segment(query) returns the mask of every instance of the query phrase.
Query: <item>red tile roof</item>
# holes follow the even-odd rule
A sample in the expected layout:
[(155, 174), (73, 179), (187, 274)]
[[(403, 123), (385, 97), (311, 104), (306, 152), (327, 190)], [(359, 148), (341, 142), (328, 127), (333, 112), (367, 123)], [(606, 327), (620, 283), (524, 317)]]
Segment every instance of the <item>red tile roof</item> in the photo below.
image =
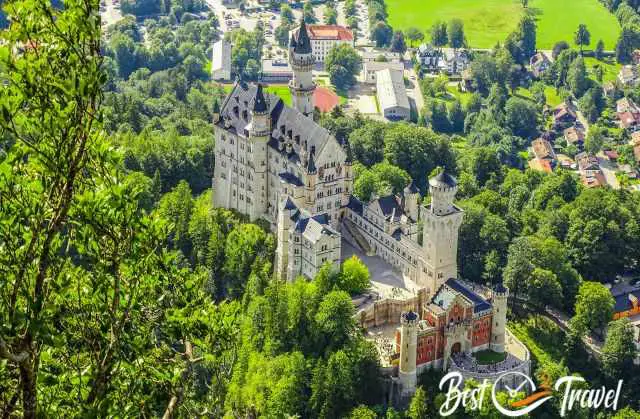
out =
[(345, 27), (337, 25), (307, 25), (307, 29), (309, 33), (310, 38), (313, 39), (340, 40), (345, 41), (353, 41), (353, 33)]
[(611, 160), (615, 160), (618, 159), (619, 155), (618, 155), (617, 151), (613, 150), (606, 150), (603, 152), (605, 156)]
[(540, 171), (548, 173), (552, 173), (553, 171), (550, 161), (542, 159), (534, 158), (528, 162), (530, 168), (534, 170)]
[(620, 112), (622, 113), (617, 113), (617, 117), (619, 120), (623, 128), (629, 128), (640, 123), (640, 114), (628, 112)]

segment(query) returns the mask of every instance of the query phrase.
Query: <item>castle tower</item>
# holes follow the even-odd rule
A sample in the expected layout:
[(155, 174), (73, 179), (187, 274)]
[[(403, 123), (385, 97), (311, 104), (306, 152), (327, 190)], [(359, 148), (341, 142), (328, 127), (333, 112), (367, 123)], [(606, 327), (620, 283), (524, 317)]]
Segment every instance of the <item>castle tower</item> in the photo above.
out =
[(311, 43), (304, 20), (303, 18), (296, 36), (292, 34), (289, 47), (289, 61), (293, 71), (293, 79), (289, 82), (289, 86), (292, 96), (292, 106), (303, 114), (307, 116), (313, 115), (314, 106), (313, 94), (316, 86), (313, 80), (312, 72), (315, 61), (312, 51)]
[(267, 146), (271, 133), (271, 117), (269, 111), (269, 104), (264, 95), (262, 85), (258, 84), (251, 109), (251, 122), (248, 127), (249, 133), (249, 140), (251, 144), (250, 153), (246, 156), (250, 159), (251, 175), (251, 179), (248, 180), (252, 186), (254, 199), (252, 203), (250, 217), (253, 220), (258, 218), (267, 212), (267, 163), (268, 159), (267, 150)]
[(403, 312), (401, 316), (400, 341), (399, 379), (401, 386), (403, 395), (412, 394), (415, 392), (417, 383), (416, 366), (417, 336), (418, 314), (412, 311), (407, 312)]
[(407, 215), (409, 215), (414, 222), (417, 222), (419, 217), (419, 207), (418, 203), (420, 196), (419, 191), (415, 185), (413, 181), (404, 189), (403, 194), (404, 210)]
[(491, 338), (490, 347), (493, 351), (503, 353), (505, 350), (505, 342), (507, 306), (507, 302), (509, 294), (509, 290), (500, 282), (492, 291), (492, 311), (493, 309), (492, 319)]
[(346, 154), (346, 158), (343, 166), (344, 176), (344, 184), (342, 200), (342, 210), (341, 219), (344, 215), (345, 208), (348, 204), (353, 192), (353, 157), (350, 145), (345, 139), (345, 143), (343, 144)]
[(463, 216), (463, 211), (455, 206), (453, 202), (457, 189), (457, 182), (452, 176), (443, 171), (429, 181), (429, 189), (431, 197), (431, 203), (422, 209), (423, 229), (423, 250), (426, 261), (427, 279), (425, 285), (429, 288), (431, 293), (435, 292), (448, 278), (457, 278), (457, 257), (458, 235)]
[(278, 209), (276, 232), (277, 244), (275, 266), (275, 272), (278, 277), (282, 279), (287, 279), (288, 260), (289, 248), (289, 232), (291, 225), (291, 217), (299, 209), (288, 195), (281, 204)]
[(317, 176), (317, 168), (315, 164), (315, 150), (314, 150), (308, 154), (308, 158), (306, 164), (306, 177), (307, 183), (305, 192), (306, 198), (306, 203), (310, 208), (314, 205), (316, 197), (316, 186), (318, 181)]

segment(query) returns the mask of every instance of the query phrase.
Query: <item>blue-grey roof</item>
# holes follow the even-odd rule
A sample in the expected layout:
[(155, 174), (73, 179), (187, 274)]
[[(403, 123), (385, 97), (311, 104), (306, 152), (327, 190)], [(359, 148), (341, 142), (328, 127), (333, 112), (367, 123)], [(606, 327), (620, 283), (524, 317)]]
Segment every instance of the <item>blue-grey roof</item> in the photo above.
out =
[(454, 187), (458, 184), (455, 178), (447, 173), (445, 169), (437, 175), (429, 180), (429, 184), (435, 187), (439, 186)]
[(349, 201), (347, 207), (358, 214), (358, 215), (362, 216), (363, 212), (363, 205), (361, 201), (354, 196), (350, 194)]
[(291, 173), (287, 172), (283, 172), (279, 174), (280, 178), (287, 183), (300, 187), (300, 186), (304, 186), (304, 184), (298, 177)]
[(404, 193), (407, 194), (412, 194), (419, 193), (419, 190), (413, 181), (414, 180), (412, 180), (409, 185), (407, 185), (404, 189)]
[(296, 41), (294, 45), (292, 45), (294, 52), (300, 54), (310, 54), (312, 51), (311, 43), (310, 40), (304, 19), (302, 19), (301, 24), (297, 32), (297, 37)]
[(294, 202), (293, 202), (289, 196), (288, 195), (284, 205), (284, 209), (286, 210), (290, 210), (297, 209), (297, 207)]
[(389, 195), (378, 198), (374, 201), (372, 201), (370, 205), (379, 206), (381, 212), (385, 218), (389, 218), (393, 215), (395, 219), (399, 219), (403, 215), (403, 211), (394, 195)]
[(502, 282), (499, 282), (494, 288), (495, 291), (501, 293), (503, 293), (507, 291), (507, 290), (504, 286)]
[[(310, 118), (290, 107), (286, 106), (278, 96), (263, 92), (263, 96), (271, 118), (271, 137), (268, 142), (269, 146), (291, 161), (299, 161), (299, 156), (303, 150), (310, 154), (320, 152), (328, 140), (332, 137), (330, 133)], [(237, 82), (234, 87), (221, 106), (220, 115), (217, 126), (233, 133), (249, 136), (248, 126), (251, 121), (255, 99), (258, 94), (258, 86), (241, 82)], [(288, 153), (286, 147), (282, 150), (279, 149), (279, 141), (289, 142), (292, 146), (291, 152)]]
[(417, 319), (418, 317), (417, 313), (416, 313), (412, 311), (410, 311), (402, 313), (402, 317), (406, 319), (406, 320), (413, 321)]
[(261, 84), (258, 84), (256, 91), (256, 94), (254, 98), (253, 111), (256, 112), (262, 113), (267, 111), (267, 105), (263, 92), (263, 88)]
[(483, 298), (454, 279), (451, 278), (446, 281), (446, 285), (458, 292), (470, 300), (471, 300), (474, 305), (474, 313), (491, 309), (491, 304), (489, 303)]

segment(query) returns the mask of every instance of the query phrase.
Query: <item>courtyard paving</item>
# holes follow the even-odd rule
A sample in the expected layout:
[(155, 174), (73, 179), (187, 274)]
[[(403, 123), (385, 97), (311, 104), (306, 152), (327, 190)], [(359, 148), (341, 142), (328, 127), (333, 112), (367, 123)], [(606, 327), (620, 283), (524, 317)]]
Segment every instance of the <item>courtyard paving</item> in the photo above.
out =
[(352, 255), (356, 255), (368, 268), (371, 276), (371, 290), (381, 298), (391, 298), (404, 299), (414, 296), (419, 288), (416, 283), (408, 279), (403, 278), (402, 274), (396, 270), (388, 263), (378, 256), (368, 256), (345, 240), (343, 238), (342, 243), (342, 254), (343, 260), (350, 258)]

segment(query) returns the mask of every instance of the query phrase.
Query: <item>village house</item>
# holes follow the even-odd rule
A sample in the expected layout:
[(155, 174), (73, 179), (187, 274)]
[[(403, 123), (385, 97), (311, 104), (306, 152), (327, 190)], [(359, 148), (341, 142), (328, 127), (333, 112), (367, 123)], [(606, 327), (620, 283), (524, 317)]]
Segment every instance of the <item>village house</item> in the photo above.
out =
[(603, 84), (603, 93), (605, 97), (610, 98), (614, 96), (617, 89), (615, 84), (613, 82), (609, 81), (604, 83)]
[(632, 113), (640, 113), (640, 107), (630, 98), (625, 97), (620, 99), (616, 103), (616, 112), (619, 113), (627, 112)]
[(620, 70), (617, 77), (618, 82), (624, 87), (632, 87), (638, 84), (638, 75), (637, 68), (632, 65), (623, 65)]
[(613, 313), (613, 320), (624, 318), (628, 319), (633, 332), (633, 339), (636, 349), (636, 359), (633, 361), (637, 364), (640, 364), (640, 286), (637, 285), (631, 288), (627, 287), (620, 289), (612, 289), (611, 293), (615, 301)]
[(551, 173), (553, 172), (553, 168), (551, 162), (552, 161), (535, 158), (533, 159), (532, 159), (528, 162), (528, 166), (533, 170), (534, 170), (547, 173)]
[(576, 161), (583, 185), (589, 188), (606, 186), (607, 184), (606, 179), (600, 167), (597, 157), (585, 152), (583, 152), (576, 155)]
[(450, 49), (440, 50), (435, 48), (430, 44), (421, 44), (417, 51), (417, 58), (421, 66), (423, 72), (434, 73), (444, 72), (450, 75), (459, 75), (469, 67), (471, 61), (471, 57), (469, 51), (462, 49)]
[(554, 128), (559, 129), (557, 128), (567, 127), (575, 123), (577, 119), (576, 109), (572, 103), (568, 102), (564, 102), (554, 108), (553, 111)]
[(637, 131), (640, 127), (640, 108), (634, 101), (626, 97), (619, 99), (616, 103), (616, 115), (618, 119), (620, 127), (633, 132)]
[(441, 59), (441, 55), (440, 51), (435, 48), (430, 44), (423, 44), (418, 47), (417, 53), (417, 58), (422, 68), (422, 71), (429, 73), (438, 72), (439, 68), (439, 62)]
[(607, 160), (614, 162), (616, 162), (619, 157), (618, 152), (615, 150), (609, 149), (605, 149), (604, 151), (603, 149), (603, 154)]
[(446, 66), (445, 70), (447, 74), (452, 75), (456, 75), (460, 74), (468, 68), (469, 68), (471, 61), (470, 53), (464, 49), (455, 49), (457, 50), (446, 49), (444, 55), (444, 61)]
[(574, 125), (564, 130), (563, 135), (565, 140), (567, 144), (571, 144), (576, 146), (581, 149), (583, 146), (585, 138), (585, 134), (583, 130), (579, 128)]
[(535, 78), (540, 78), (545, 71), (551, 66), (551, 62), (544, 53), (538, 52), (530, 58), (530, 70), (532, 74)]
[(550, 142), (542, 138), (538, 138), (532, 142), (532, 148), (535, 158), (552, 162), (556, 161), (556, 155)]

